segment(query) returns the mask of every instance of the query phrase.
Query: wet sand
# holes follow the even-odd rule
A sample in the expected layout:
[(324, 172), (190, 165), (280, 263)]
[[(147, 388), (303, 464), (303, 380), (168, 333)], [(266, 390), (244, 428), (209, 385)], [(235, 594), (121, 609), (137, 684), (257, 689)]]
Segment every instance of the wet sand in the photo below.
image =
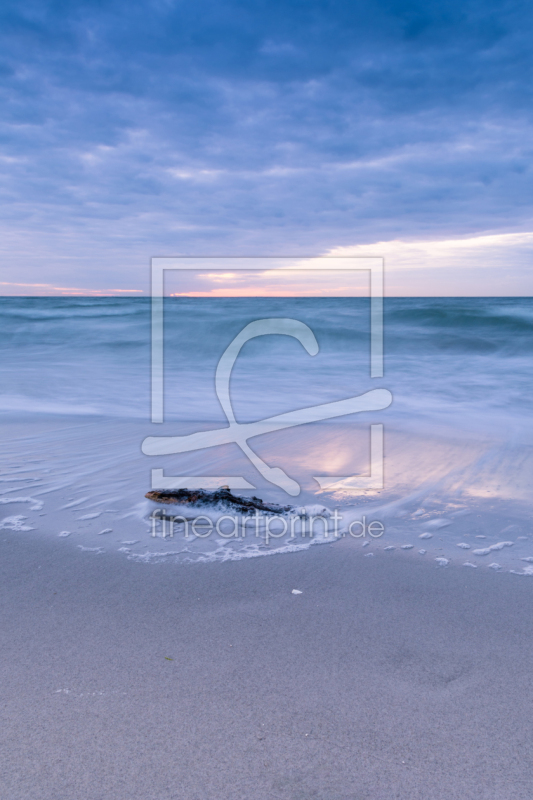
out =
[(348, 541), (303, 552), (236, 562), (189, 565), (135, 563), (112, 554), (98, 555), (30, 533), (0, 532), (1, 643), (0, 796), (9, 800), (287, 800), (518, 800), (533, 795), (533, 618), (532, 611), (533, 579), (380, 555), (370, 558)]

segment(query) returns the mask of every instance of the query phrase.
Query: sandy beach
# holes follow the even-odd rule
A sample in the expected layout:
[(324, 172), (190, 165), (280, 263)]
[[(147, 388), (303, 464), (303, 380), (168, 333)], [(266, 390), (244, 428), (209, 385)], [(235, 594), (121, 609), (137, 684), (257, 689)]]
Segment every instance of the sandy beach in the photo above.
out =
[(3, 622), (1, 648), (1, 795), (10, 800), (55, 800), (119, 798), (134, 800), (201, 800), (273, 798), (281, 800), (392, 800), (512, 800), (531, 797), (532, 736), (531, 671), (533, 644), (530, 601), (533, 582), (515, 575), (467, 570), (381, 555), (369, 559), (349, 541), (285, 556), (198, 565), (144, 564), (80, 551), (30, 533), (4, 532), (0, 538)]

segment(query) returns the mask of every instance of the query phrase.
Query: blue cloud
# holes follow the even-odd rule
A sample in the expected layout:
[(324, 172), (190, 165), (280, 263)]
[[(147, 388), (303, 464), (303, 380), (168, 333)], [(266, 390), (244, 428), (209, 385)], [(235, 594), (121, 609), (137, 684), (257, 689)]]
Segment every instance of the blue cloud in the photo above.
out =
[(320, 252), (338, 245), (392, 238), (454, 236), (478, 231), (529, 229), (531, 217), (531, 61), (529, 35), (533, 7), (522, 2), (430, 2), (381, 0), (365, 3), (313, 0), (299, 2), (219, 0), (215, 2), (32, 2), (4, 2), (0, 15), (1, 44), (0, 201), (3, 206), (3, 260), (10, 275), (63, 279), (78, 271), (80, 284), (127, 281), (144, 271), (150, 254)]

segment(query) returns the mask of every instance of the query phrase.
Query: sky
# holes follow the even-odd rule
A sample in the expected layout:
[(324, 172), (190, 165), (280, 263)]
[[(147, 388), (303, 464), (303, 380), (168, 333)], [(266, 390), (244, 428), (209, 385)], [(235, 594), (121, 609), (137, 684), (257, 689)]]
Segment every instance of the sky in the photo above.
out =
[(531, 3), (488, 0), (357, 0), (247, 0), (40, 2), (3, 0), (0, 10), (0, 242), (1, 294), (148, 293), (151, 256), (206, 255), (288, 256), (362, 255), (386, 257), (386, 291), (392, 295), (533, 295), (533, 247)]

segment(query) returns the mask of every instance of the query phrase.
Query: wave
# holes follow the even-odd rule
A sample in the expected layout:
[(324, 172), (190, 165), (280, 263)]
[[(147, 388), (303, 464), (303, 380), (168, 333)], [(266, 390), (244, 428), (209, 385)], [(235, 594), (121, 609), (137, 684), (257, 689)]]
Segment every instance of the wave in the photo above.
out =
[[(293, 317), (312, 327), (321, 350), (311, 358), (298, 343), (285, 336), (261, 337), (245, 345), (232, 373), (231, 392), (239, 420), (248, 421), (363, 393), (378, 385), (369, 377), (369, 301), (363, 298), (304, 298), (242, 299), (170, 298), (165, 301), (165, 414), (167, 419), (226, 422), (214, 389), (214, 374), (223, 349), (248, 322), (266, 316)], [(386, 417), (407, 423), (450, 424), (467, 429), (482, 425), (488, 432), (515, 423), (528, 429), (533, 370), (533, 300), (529, 298), (394, 298), (385, 300), (385, 377), (379, 384), (393, 392), (395, 400)], [(0, 397), (0, 410), (49, 414), (102, 415), (150, 420), (150, 298), (0, 298), (0, 354), (3, 366), (3, 393)]]
[(48, 401), (33, 397), (28, 396), (3, 394), (5, 395), (0, 395), (0, 411), (7, 412), (23, 412), (39, 414), (66, 415), (79, 416), (102, 414), (101, 410), (91, 405), (87, 405), (72, 403), (65, 403), (58, 400), (52, 400)]

